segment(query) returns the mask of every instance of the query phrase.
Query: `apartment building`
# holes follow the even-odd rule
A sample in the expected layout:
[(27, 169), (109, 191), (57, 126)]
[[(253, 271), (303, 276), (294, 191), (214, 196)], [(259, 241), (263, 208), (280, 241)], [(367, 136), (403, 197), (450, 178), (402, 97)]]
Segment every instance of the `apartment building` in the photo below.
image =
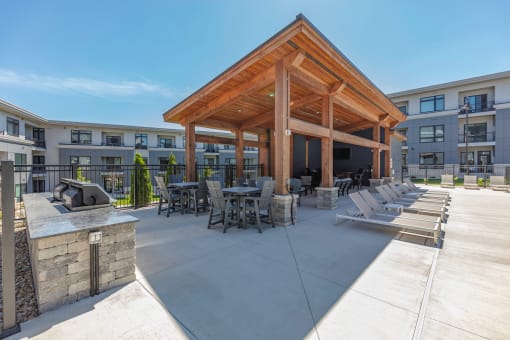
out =
[[(67, 165), (75, 163), (81, 165), (104, 165), (106, 169), (115, 169), (116, 165), (132, 164), (136, 152), (140, 153), (148, 164), (166, 166), (170, 153), (175, 154), (178, 164), (184, 164), (184, 131), (179, 129), (140, 127), (121, 125), (77, 122), (48, 120), (0, 99), (0, 160), (11, 160), (18, 165), (32, 165), (30, 176), (22, 175), (15, 177), (17, 198), (21, 192), (32, 191), (43, 191), (51, 189), (51, 184), (45, 170), (47, 165)], [(235, 147), (231, 145), (219, 145), (196, 143), (196, 164), (216, 165), (221, 164), (235, 164)], [(244, 164), (258, 164), (258, 152), (256, 148), (244, 147)], [(108, 188), (112, 171), (106, 171), (102, 179), (104, 186)], [(222, 137), (233, 137), (227, 133), (209, 131), (201, 133)]]
[(402, 166), (407, 167), (419, 166), (458, 167), (460, 173), (471, 170), (476, 171), (484, 165), (491, 165), (494, 169), (510, 166), (510, 71), (503, 72), (388, 94), (388, 96), (403, 113), (407, 114), (407, 120), (396, 127), (398, 131), (407, 136), (407, 142), (402, 143), (401, 150), (394, 148), (392, 155), (394, 161), (401, 157)]

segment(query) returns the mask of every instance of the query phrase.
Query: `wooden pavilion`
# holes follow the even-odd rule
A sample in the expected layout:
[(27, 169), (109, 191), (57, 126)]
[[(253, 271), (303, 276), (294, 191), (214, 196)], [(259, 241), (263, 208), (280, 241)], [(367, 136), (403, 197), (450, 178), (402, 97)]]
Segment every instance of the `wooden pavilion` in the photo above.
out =
[[(195, 142), (236, 145), (236, 164), (243, 164), (243, 146), (253, 146), (259, 148), (259, 163), (264, 165), (266, 174), (271, 174), (276, 180), (276, 194), (287, 194), (286, 182), (290, 176), (292, 148), (291, 137), (293, 133), (321, 139), (322, 187), (333, 187), (333, 142), (338, 141), (373, 149), (373, 176), (379, 179), (380, 152), (386, 152), (384, 165), (385, 173), (390, 174), (390, 129), (405, 119), (403, 113), (301, 14), (294, 21), (203, 87), (163, 114), (165, 122), (181, 123), (185, 128), (185, 154), (187, 179), (195, 179)], [(232, 131), (236, 139), (214, 137), (195, 133), (196, 126)], [(369, 128), (373, 129), (373, 139), (362, 138), (351, 133)], [(244, 138), (244, 132), (258, 135), (258, 141), (249, 141)], [(242, 175), (243, 167), (237, 166), (238, 175)], [(385, 132), (382, 141), (380, 132), (383, 128)]]

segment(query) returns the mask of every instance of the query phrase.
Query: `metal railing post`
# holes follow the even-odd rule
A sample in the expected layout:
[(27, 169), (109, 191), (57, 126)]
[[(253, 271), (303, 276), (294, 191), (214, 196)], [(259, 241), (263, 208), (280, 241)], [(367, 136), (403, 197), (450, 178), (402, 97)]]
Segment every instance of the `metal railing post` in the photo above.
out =
[(1, 197), (2, 211), (2, 245), (1, 249), (2, 259), (2, 287), (3, 309), (3, 326), (0, 339), (16, 333), (20, 331), (19, 325), (16, 322), (15, 285), (15, 242), (14, 229), (15, 201), (14, 178), (14, 167), (12, 161), (1, 161), (2, 185), (2, 193)]
[(426, 166), (425, 169), (425, 185), (428, 185), (428, 166)]

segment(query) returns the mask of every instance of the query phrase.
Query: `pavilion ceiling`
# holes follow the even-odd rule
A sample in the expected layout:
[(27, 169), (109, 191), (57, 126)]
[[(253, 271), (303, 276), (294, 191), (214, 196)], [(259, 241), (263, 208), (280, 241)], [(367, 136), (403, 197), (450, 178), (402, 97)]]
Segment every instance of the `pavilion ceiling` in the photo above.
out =
[(275, 64), (284, 58), (288, 66), (290, 86), (290, 117), (321, 125), (322, 98), (326, 95), (333, 95), (334, 129), (345, 132), (352, 132), (371, 127), (377, 124), (386, 127), (391, 127), (404, 120), (404, 116), (383, 93), (379, 90), (337, 50), (305, 19), (299, 18), (223, 73), (164, 114), (165, 121), (178, 123), (193, 122), (197, 125), (213, 128), (231, 130), (242, 130), (258, 133), (274, 126)]

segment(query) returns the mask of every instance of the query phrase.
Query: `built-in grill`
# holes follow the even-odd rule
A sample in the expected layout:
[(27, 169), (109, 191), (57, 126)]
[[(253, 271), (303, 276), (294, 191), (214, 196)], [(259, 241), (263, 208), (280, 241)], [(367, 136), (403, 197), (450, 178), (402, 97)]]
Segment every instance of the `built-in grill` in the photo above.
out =
[(95, 183), (86, 183), (71, 179), (64, 178), (53, 190), (54, 200), (63, 201), (63, 205), (71, 211), (76, 211), (97, 208), (110, 206), (114, 201), (102, 187)]

